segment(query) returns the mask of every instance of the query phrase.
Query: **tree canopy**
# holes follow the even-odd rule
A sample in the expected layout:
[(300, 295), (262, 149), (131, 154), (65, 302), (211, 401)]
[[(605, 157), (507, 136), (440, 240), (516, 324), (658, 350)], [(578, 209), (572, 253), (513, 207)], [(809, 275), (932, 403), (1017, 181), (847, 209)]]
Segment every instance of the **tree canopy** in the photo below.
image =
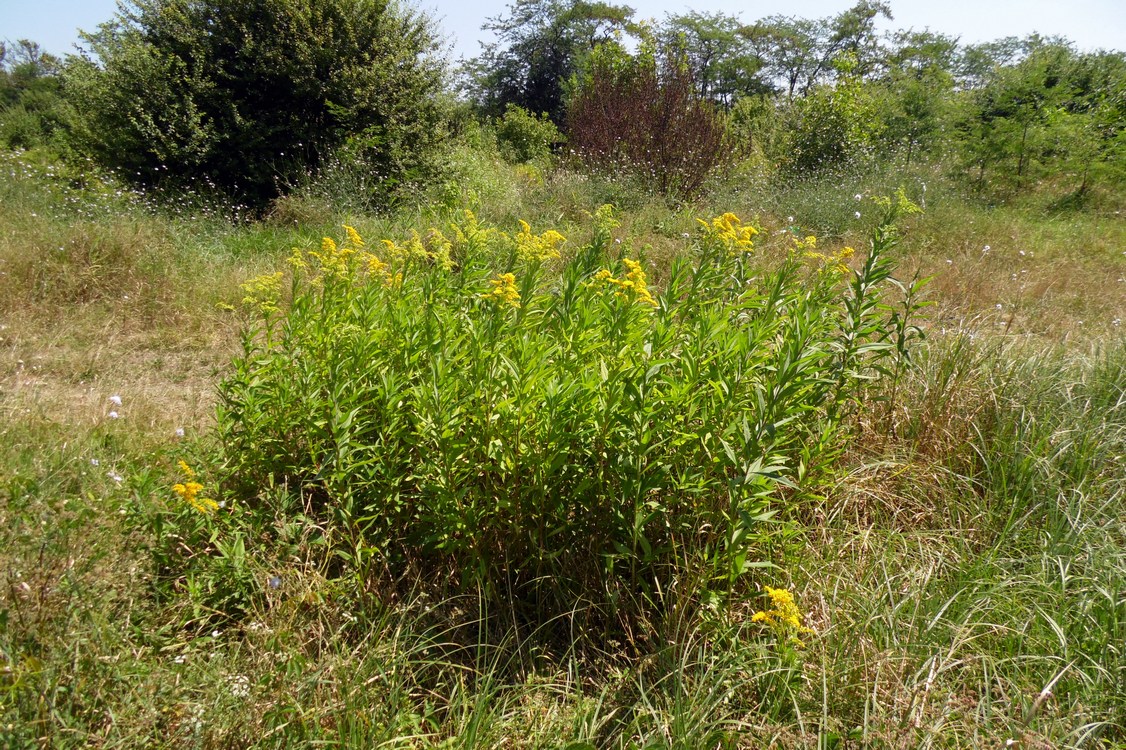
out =
[(146, 185), (200, 181), (251, 204), (263, 204), (308, 170), (315, 170), (330, 153), (347, 146), (368, 163), (386, 190), (409, 178), (426, 157), (440, 131), (435, 95), (440, 86), (442, 68), (433, 55), (435, 40), (429, 19), (383, 0), (135, 0), (122, 6), (116, 18), (85, 38), (89, 53), (67, 69), (66, 83), (77, 114), (75, 133), (80, 148), (132, 181)]

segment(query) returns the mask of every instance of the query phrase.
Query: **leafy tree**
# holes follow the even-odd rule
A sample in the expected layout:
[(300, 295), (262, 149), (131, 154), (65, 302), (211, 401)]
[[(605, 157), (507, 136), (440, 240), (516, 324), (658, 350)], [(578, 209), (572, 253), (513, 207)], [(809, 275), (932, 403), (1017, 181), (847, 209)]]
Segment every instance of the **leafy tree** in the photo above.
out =
[(381, 0), (131, 0), (111, 23), (84, 37), (91, 53), (69, 64), (65, 82), (76, 111), (75, 135), (79, 147), (125, 177), (144, 185), (183, 185), (202, 181), (254, 205), (262, 205), (339, 149), (347, 149), (373, 171), (380, 189), (371, 199), (379, 200), (400, 183), (425, 177), (427, 160), (441, 132), (437, 98), (442, 68), (432, 55), (434, 36), (428, 19)]
[(730, 107), (739, 96), (761, 94), (770, 91), (771, 86), (758, 75), (763, 64), (742, 32), (744, 27), (737, 17), (721, 13), (702, 13), (693, 11), (680, 15), (669, 15), (659, 33), (663, 46), (669, 49), (680, 48), (696, 82), (701, 96)]
[(59, 74), (61, 63), (59, 59), (41, 50), (37, 43), (27, 40), (19, 40), (13, 45), (0, 42), (0, 145), (10, 148), (28, 148), (45, 143), (60, 129), (64, 117)]
[(885, 73), (878, 84), (881, 94), (881, 117), (884, 141), (904, 151), (908, 165), (918, 150), (930, 148), (938, 138), (949, 111), (948, 102), (954, 90), (954, 68), (957, 58), (958, 44), (955, 38), (926, 31), (918, 32), (909, 31), (896, 33), (893, 38), (893, 48), (887, 60)]
[(714, 103), (702, 97), (687, 60), (680, 49), (666, 49), (659, 54), (653, 38), (646, 38), (636, 56), (628, 53), (620, 44), (610, 43), (597, 47), (575, 88), (567, 113), (569, 143), (591, 169), (633, 176), (667, 197), (690, 198), (702, 189), (708, 177), (729, 158), (724, 119)]
[(545, 116), (535, 116), (518, 106), (510, 103), (503, 117), (496, 124), (496, 137), (499, 149), (506, 160), (513, 163), (524, 163), (550, 159), (552, 146), (562, 141), (562, 136), (556, 126)]
[(1070, 46), (1056, 42), (1040, 43), (1033, 38), (1030, 53), (1014, 65), (996, 67), (985, 85), (973, 91), (959, 124), (965, 158), (977, 168), (979, 186), (984, 184), (985, 177), (992, 167), (1005, 164), (1014, 178), (1015, 186), (1020, 187), (1043, 142), (1050, 114), (1068, 100), (1067, 73), (1075, 55)]
[(812, 174), (830, 171), (852, 164), (873, 154), (880, 134), (874, 103), (856, 73), (851, 57), (847, 55), (837, 62), (840, 78), (833, 84), (821, 84), (792, 106), (789, 113), (790, 129), (783, 164), (789, 171), (800, 174)]
[(630, 7), (582, 0), (515, 0), (506, 16), (492, 19), (482, 28), (496, 33), (497, 41), (486, 46), (481, 56), (469, 63), (471, 82), (478, 103), (486, 114), (500, 117), (512, 103), (534, 114), (545, 114), (558, 125), (562, 125), (565, 108), (565, 91), (568, 81), (579, 69), (582, 60), (597, 46), (629, 27), (633, 12)]
[(832, 80), (835, 74), (834, 61), (847, 53), (852, 60), (851, 69), (854, 75), (862, 77), (872, 74), (884, 58), (875, 26), (877, 16), (892, 18), (889, 4), (880, 0), (859, 0), (853, 7), (836, 16), (814, 20), (779, 16), (768, 17), (742, 31), (765, 64), (765, 71), (779, 83), (790, 101), (797, 95), (805, 95), (820, 83)]

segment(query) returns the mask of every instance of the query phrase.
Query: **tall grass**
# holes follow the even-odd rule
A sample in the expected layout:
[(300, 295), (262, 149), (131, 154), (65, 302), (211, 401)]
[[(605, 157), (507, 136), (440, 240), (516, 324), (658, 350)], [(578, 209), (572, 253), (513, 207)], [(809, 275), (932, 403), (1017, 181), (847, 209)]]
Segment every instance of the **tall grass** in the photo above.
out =
[[(866, 362), (900, 374), (894, 388), (861, 362), (842, 366), (849, 304), (895, 341), (894, 311), (859, 307), (828, 261), (873, 230), (878, 177), (819, 186), (730, 184), (697, 205), (673, 208), (616, 184), (568, 175), (519, 174), (483, 154), (476, 177), (481, 221), (510, 233), (471, 253), (451, 244), (452, 273), (419, 256), (396, 288), (355, 283), (333, 308), (318, 307), (329, 286), (282, 286), (270, 335), (239, 337), (245, 296), (262, 303), (269, 286), (240, 286), (283, 269), (293, 247), (314, 249), (343, 222), (406, 247), (410, 227), (446, 226), (468, 194), (382, 216), (348, 215), (327, 202), (302, 219), (300, 200), (261, 225), (174, 214), (30, 163), (1, 186), (0, 290), (0, 746), (132, 746), (643, 747), (1114, 747), (1126, 744), (1126, 515), (1126, 350), (1121, 331), (1121, 222), (1105, 212), (977, 206), (928, 182), (926, 214), (910, 218), (893, 258), (903, 279), (932, 274), (925, 342), (914, 341), (908, 356)], [(416, 418), (398, 476), (407, 519), (434, 503), (430, 531), (461, 522), (438, 490), (468, 487), (485, 508), (547, 500), (567, 544), (554, 562), (501, 514), (470, 530), (526, 555), (523, 566), (490, 562), (494, 583), (544, 564), (558, 590), (658, 602), (640, 619), (584, 631), (559, 596), (552, 616), (505, 618), (462, 549), (423, 554), (397, 538), (381, 548), (341, 519), (375, 499), (363, 418)], [(650, 501), (639, 478), (685, 478), (678, 493), (660, 493), (666, 521), (690, 519), (692, 476), (734, 478), (721, 438), (735, 450), (763, 411), (751, 383), (775, 382), (789, 361), (805, 380), (773, 423), (785, 469), (762, 479), (772, 518), (746, 546), (749, 569), (725, 590), (730, 557), (685, 556), (688, 534), (632, 523)], [(550, 461), (504, 463), (535, 446), (561, 451), (616, 479), (620, 525), (584, 527), (564, 512), (582, 481), (549, 491)], [(730, 209), (757, 219), (756, 252), (704, 278), (706, 243), (693, 218)], [(214, 404), (266, 386), (258, 368), (275, 359), (277, 394), (253, 403), (257, 433), (215, 427)], [(533, 266), (516, 257), (517, 218), (564, 233), (563, 257)], [(588, 286), (600, 270), (627, 281), (625, 258), (641, 260), (656, 308)], [(776, 630), (755, 615), (772, 607), (759, 585), (788, 588), (812, 632)], [(229, 502), (223, 513), (200, 514), (172, 491), (180, 459), (195, 471), (204, 496)], [(410, 412), (365, 401), (399, 360)], [(619, 192), (628, 208), (600, 240), (584, 214)], [(276, 434), (259, 454), (228, 451), (228, 466), (211, 464), (220, 439)], [(602, 569), (580, 547), (620, 532), (631, 542)], [(679, 545), (634, 586), (631, 564), (644, 558), (638, 527), (652, 550)], [(603, 469), (583, 413), (611, 416)], [(295, 343), (303, 331), (340, 355), (323, 369)], [(826, 238), (785, 278), (789, 248), (812, 232)], [(543, 403), (571, 393), (571, 420), (552, 431)], [(704, 410), (729, 433), (683, 429), (689, 409)], [(575, 274), (573, 316), (553, 318), (569, 273)], [(513, 272), (522, 307), (504, 307), (504, 273)], [(541, 374), (571, 352), (575, 380)], [(500, 442), (469, 443), (465, 430), (489, 427)], [(495, 351), (471, 347), (489, 335), (518, 343)], [(757, 339), (731, 317), (732, 303), (756, 322)], [(818, 410), (793, 411), (812, 392), (825, 392)], [(472, 421), (483, 403), (498, 404), (495, 421)], [(832, 412), (838, 439), (815, 443)], [(488, 485), (465, 461), (506, 479)], [(864, 274), (863, 257), (849, 260), (853, 282)], [(458, 376), (468, 361), (490, 377)], [(786, 349), (805, 325), (807, 347)], [(254, 520), (236, 523), (232, 500)], [(694, 278), (702, 297), (687, 309)], [(520, 394), (539, 408), (515, 410)], [(743, 371), (720, 364), (739, 355)]]

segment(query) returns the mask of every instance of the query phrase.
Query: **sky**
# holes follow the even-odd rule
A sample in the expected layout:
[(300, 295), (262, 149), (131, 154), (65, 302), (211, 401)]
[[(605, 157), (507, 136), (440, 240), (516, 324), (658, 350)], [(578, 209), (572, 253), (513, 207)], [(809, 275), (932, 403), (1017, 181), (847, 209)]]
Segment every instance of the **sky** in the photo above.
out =
[[(1107, 49), (1126, 50), (1126, 0), (891, 0), (894, 21), (881, 23), (884, 29), (924, 29), (960, 37), (963, 43), (983, 42), (1006, 36), (1025, 36), (1034, 32), (1044, 35), (1061, 35), (1073, 40), (1081, 50)], [(115, 14), (116, 0), (0, 0), (0, 40), (32, 39), (47, 51), (61, 56), (74, 51), (79, 29), (92, 30)], [(747, 23), (772, 14), (816, 18), (834, 15), (850, 7), (855, 0), (695, 0), (627, 0), (623, 3), (635, 8), (637, 18), (663, 19), (666, 14), (690, 11), (734, 13)], [(504, 14), (510, 0), (412, 0), (411, 4), (433, 15), (451, 45), (451, 59), (474, 56), (480, 51), (479, 41), (490, 37), (480, 29), (487, 18)]]

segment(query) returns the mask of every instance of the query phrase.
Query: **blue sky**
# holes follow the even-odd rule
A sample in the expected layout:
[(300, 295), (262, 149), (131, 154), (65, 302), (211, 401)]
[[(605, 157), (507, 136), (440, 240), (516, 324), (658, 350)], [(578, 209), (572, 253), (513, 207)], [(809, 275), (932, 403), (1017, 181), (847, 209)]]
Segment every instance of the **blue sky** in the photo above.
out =
[[(964, 42), (980, 42), (1011, 35), (1023, 36), (1033, 32), (1065, 35), (1083, 49), (1126, 49), (1126, 2), (1118, 0), (891, 0), (895, 21), (883, 24), (888, 28), (924, 28), (961, 37)], [(30, 38), (57, 55), (72, 52), (79, 28), (91, 30), (114, 15), (116, 0), (0, 0), (0, 39)], [(776, 14), (813, 18), (832, 15), (851, 6), (853, 0), (700, 0), (690, 3), (679, 0), (626, 0), (640, 18), (663, 18), (666, 13), (679, 13), (689, 10), (734, 12), (747, 21)], [(417, 0), (413, 4), (433, 15), (452, 44), (453, 56), (477, 54), (484, 19), (504, 13), (509, 0)]]

